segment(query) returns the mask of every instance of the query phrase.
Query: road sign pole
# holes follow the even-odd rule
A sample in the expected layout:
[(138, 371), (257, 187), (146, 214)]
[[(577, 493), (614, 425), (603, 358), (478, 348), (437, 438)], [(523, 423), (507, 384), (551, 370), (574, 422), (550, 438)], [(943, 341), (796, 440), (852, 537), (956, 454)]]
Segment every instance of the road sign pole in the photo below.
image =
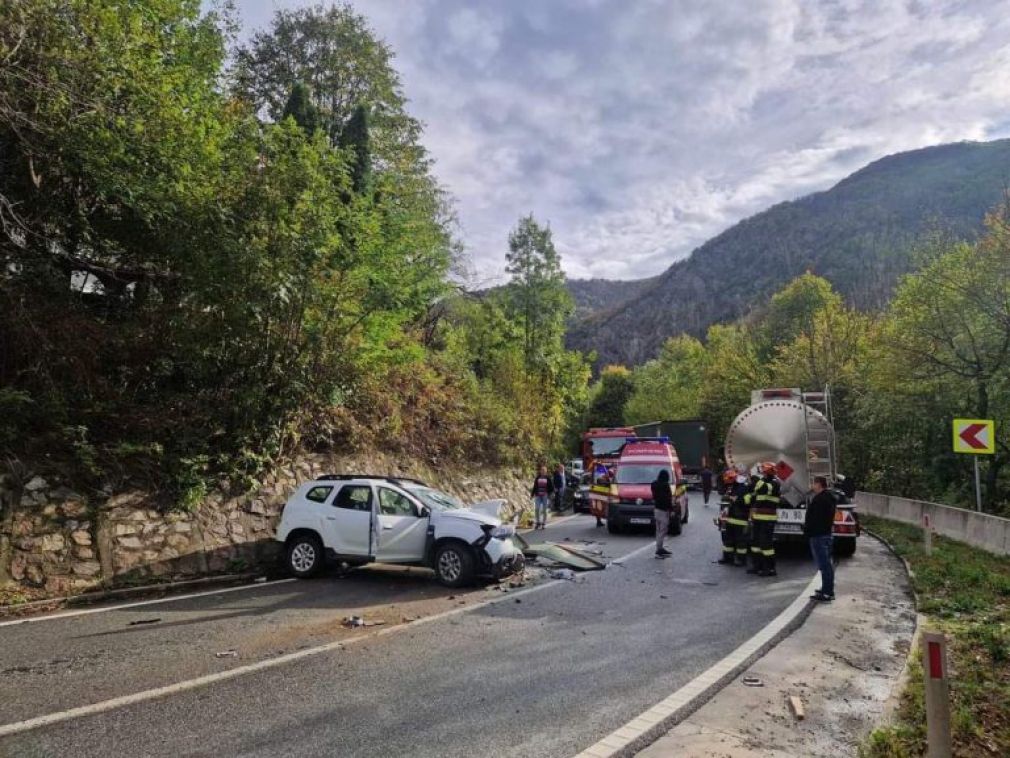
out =
[(976, 509), (978, 512), (982, 512), (982, 503), (980, 479), (980, 469), (978, 456), (974, 456), (974, 476), (976, 500)]
[(942, 633), (924, 632), (922, 636), (923, 642), (923, 667), (925, 694), (927, 729), (927, 758), (951, 758), (952, 750), (949, 693), (947, 675), (946, 639)]
[(926, 555), (932, 555), (932, 531), (931, 522), (929, 514), (923, 514), (922, 518), (923, 540), (923, 548)]

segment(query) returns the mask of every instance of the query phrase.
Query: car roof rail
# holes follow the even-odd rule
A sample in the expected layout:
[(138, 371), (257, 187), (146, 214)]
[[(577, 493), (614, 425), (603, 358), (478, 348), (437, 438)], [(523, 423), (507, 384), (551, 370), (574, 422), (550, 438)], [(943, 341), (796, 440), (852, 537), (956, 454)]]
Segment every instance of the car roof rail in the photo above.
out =
[(411, 477), (365, 474), (325, 474), (314, 478), (313, 481), (344, 481), (364, 479), (370, 479), (386, 481), (397, 484), (406, 482), (424, 486), (428, 486), (425, 482)]

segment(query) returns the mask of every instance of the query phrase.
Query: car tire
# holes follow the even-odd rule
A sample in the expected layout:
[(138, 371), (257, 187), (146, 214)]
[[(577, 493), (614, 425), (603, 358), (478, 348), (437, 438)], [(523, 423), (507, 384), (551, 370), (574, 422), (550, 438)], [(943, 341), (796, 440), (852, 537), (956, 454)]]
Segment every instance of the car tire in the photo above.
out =
[(316, 535), (307, 534), (290, 539), (287, 544), (286, 561), (287, 568), (296, 578), (308, 578), (318, 573), (323, 567), (325, 559), (322, 543)]
[(833, 540), (833, 552), (834, 556), (847, 558), (853, 556), (856, 550), (856, 544), (857, 540), (853, 538), (846, 538), (844, 539), (837, 539)]
[(668, 534), (672, 536), (679, 536), (682, 532), (682, 524), (679, 515), (678, 516), (670, 519), (668, 530)]
[(456, 588), (472, 583), (474, 576), (474, 556), (469, 547), (459, 542), (447, 542), (438, 547), (435, 554), (434, 568), (438, 581), (445, 586), (452, 588)]

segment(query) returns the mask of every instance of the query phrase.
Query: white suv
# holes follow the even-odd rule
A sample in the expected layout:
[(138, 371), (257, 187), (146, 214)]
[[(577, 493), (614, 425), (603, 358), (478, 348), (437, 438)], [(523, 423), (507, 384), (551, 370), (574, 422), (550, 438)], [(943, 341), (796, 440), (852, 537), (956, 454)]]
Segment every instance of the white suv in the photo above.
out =
[(515, 530), (494, 517), (466, 507), (454, 497), (413, 479), (364, 475), (326, 475), (301, 485), (285, 505), (275, 540), (285, 544), (287, 566), (296, 577), (307, 577), (319, 572), (328, 558), (354, 566), (374, 562), (421, 565), (433, 568), (440, 582), (454, 588), (468, 583), (478, 576), (503, 577), (523, 569), (524, 556), (511, 540)]

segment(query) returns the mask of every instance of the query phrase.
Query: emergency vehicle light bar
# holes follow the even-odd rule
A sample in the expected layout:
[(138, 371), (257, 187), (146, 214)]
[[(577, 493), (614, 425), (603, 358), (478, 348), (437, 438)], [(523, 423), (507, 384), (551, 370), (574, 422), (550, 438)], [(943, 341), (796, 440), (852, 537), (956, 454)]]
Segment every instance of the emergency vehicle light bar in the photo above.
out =
[(658, 442), (666, 444), (669, 444), (670, 441), (668, 436), (662, 436), (658, 437), (626, 437), (626, 443), (639, 442)]

